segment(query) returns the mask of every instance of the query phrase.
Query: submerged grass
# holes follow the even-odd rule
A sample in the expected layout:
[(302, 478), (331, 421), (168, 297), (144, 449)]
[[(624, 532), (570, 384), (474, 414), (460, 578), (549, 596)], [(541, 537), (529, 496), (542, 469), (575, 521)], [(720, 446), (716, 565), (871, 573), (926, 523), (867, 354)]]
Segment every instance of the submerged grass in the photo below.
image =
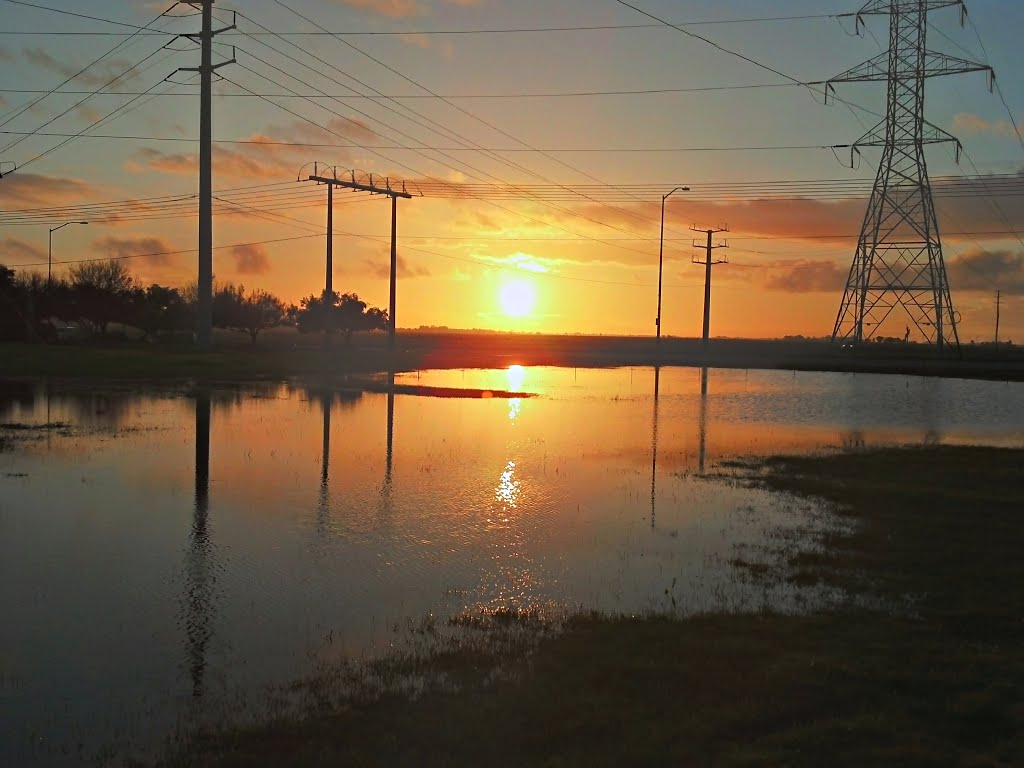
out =
[[(490, 630), (507, 639), (512, 626), (531, 642), (451, 641), (418, 658), (400, 655), (354, 675), (337, 674), (307, 681), (307, 705), (252, 726), (217, 728), (180, 747), (164, 766), (386, 766), (852, 765), (1024, 765), (1024, 499), (1024, 451), (939, 447), (804, 458), (777, 458), (749, 466), (748, 478), (769, 488), (827, 500), (852, 522), (833, 531), (823, 550), (795, 553), (782, 568), (757, 570), (755, 578), (787, 578), (839, 588), (850, 600), (816, 615), (705, 615), (685, 619), (573, 616), (557, 627), (509, 612), (497, 617)], [(352, 684), (352, 680), (411, 678), (417, 686)], [(464, 623), (486, 633), (471, 616)]]

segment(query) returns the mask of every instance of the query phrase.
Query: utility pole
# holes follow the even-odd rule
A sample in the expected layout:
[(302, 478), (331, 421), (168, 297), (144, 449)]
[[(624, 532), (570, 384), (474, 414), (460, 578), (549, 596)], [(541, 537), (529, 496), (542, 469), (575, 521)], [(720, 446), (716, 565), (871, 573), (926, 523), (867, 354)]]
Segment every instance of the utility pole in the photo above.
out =
[(212, 75), (219, 68), (235, 62), (234, 54), (230, 60), (214, 65), (212, 61), (212, 45), (215, 36), (236, 27), (235, 23), (218, 30), (212, 30), (214, 0), (198, 0), (202, 7), (202, 30), (199, 35), (187, 34), (182, 36), (194, 40), (198, 37), (201, 47), (201, 66), (197, 68), (182, 68), (178, 71), (199, 72), (201, 77), (200, 112), (199, 203), (198, 268), (197, 290), (198, 298), (197, 343), (200, 349), (209, 350), (212, 344), (212, 305), (213, 289), (212, 246)]
[(333, 194), (334, 184), (328, 184), (327, 227), (326, 262), (325, 285), (325, 297), (330, 297), (333, 290)]
[[(319, 164), (314, 163), (314, 174), (309, 176), (307, 180), (328, 185), (330, 190), (335, 186), (390, 197), (392, 202), (390, 284), (389, 297), (389, 344), (394, 347), (396, 327), (395, 320), (396, 302), (397, 254), (397, 198), (411, 199), (413, 195), (407, 191), (403, 182), (401, 189), (392, 189), (390, 179), (381, 176), (375, 179), (373, 174), (368, 174), (365, 181), (357, 181), (356, 171), (347, 171), (349, 178), (339, 178), (337, 166), (326, 168), (324, 173), (319, 173)], [(332, 203), (333, 197), (329, 192), (328, 221), (328, 248), (327, 253), (328, 267), (327, 285), (329, 290), (332, 283), (332, 250), (330, 245), (333, 233)], [(331, 176), (326, 175), (326, 170), (330, 170)]]
[(999, 341), (1000, 318), (1001, 302), (1001, 291), (997, 291), (996, 298), (996, 314), (995, 337), (995, 344), (998, 345)]
[(727, 243), (714, 244), (713, 239), (714, 234), (728, 231), (727, 227), (722, 227), (704, 230), (693, 226), (691, 230), (706, 234), (706, 243), (700, 243), (694, 239), (693, 248), (705, 248), (706, 254), (704, 260), (694, 257), (693, 263), (702, 264), (706, 267), (705, 280), (703, 326), (703, 344), (706, 348), (709, 339), (710, 325), (711, 292), (712, 276), (712, 266), (719, 264), (728, 263), (727, 257), (713, 261), (713, 253), (716, 249), (729, 247)]

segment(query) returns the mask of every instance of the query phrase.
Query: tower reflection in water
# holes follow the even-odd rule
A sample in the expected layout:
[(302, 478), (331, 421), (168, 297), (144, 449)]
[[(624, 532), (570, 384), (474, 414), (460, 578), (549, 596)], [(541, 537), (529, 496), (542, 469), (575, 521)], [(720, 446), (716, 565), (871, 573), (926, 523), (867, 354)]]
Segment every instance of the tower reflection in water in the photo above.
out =
[(209, 485), (211, 402), (209, 393), (199, 393), (195, 405), (195, 493), (194, 510), (186, 562), (186, 599), (184, 608), (188, 663), (191, 677), (193, 698), (202, 698), (208, 644), (212, 635), (211, 620), (214, 587), (212, 557), (208, 517), (209, 511)]
[[(651, 504), (651, 527), (655, 528), (656, 520), (657, 475), (659, 419), (660, 389), (660, 367), (654, 367), (654, 386), (652, 424), (652, 444), (651, 451), (652, 457), (651, 490), (650, 500)], [(698, 403), (698, 474), (704, 475), (706, 471), (707, 438), (708, 394), (709, 368), (705, 367), (700, 370), (700, 395)]]

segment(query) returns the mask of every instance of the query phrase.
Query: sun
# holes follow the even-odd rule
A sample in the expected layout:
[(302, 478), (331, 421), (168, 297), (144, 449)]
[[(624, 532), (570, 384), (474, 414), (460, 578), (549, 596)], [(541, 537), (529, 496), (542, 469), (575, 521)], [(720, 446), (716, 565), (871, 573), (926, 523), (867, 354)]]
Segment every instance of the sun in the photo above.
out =
[(528, 281), (519, 279), (504, 281), (499, 290), (499, 301), (502, 312), (508, 317), (524, 317), (530, 314), (535, 304), (536, 296), (534, 288)]

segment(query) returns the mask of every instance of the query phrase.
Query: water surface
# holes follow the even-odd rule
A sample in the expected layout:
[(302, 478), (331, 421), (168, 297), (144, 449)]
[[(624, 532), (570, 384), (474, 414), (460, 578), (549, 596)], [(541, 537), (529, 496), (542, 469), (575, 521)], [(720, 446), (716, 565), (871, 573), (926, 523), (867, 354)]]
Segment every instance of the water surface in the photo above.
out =
[(0, 764), (69, 765), (104, 742), (156, 745), (176, 720), (211, 705), (256, 697), (264, 686), (293, 680), (327, 659), (385, 653), (419, 619), (504, 607), (579, 608), (623, 613), (758, 608), (799, 609), (807, 597), (779, 584), (769, 588), (738, 576), (729, 560), (755, 551), (778, 526), (802, 530), (814, 519), (783, 500), (709, 476), (723, 458), (894, 443), (950, 442), (1013, 445), (1024, 444), (1024, 386), (1001, 383), (837, 374), (670, 369), (512, 369), (496, 371), (432, 371), (398, 376), (400, 383), (536, 393), (534, 398), (447, 399), (319, 390), (287, 385), (169, 391), (6, 383), (0, 391), (0, 588), (0, 722)]

